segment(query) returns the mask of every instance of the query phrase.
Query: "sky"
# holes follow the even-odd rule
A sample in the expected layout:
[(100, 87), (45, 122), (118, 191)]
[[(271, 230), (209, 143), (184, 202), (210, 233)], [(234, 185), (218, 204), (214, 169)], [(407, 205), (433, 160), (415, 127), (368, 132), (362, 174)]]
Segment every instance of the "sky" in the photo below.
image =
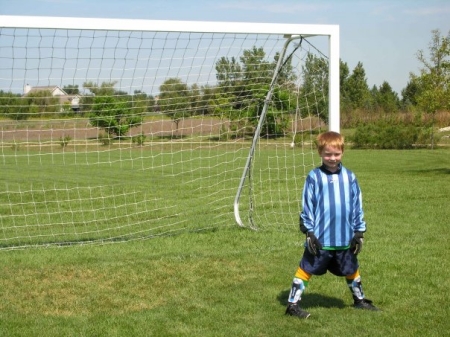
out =
[(198, 21), (215, 21), (302, 24), (323, 24), (340, 25), (340, 58), (348, 65), (351, 72), (360, 61), (366, 72), (368, 87), (379, 86), (386, 80), (401, 98), (401, 90), (406, 87), (411, 73), (418, 74), (422, 65), (415, 56), (420, 49), (427, 53), (432, 36), (432, 30), (439, 29), (442, 35), (446, 36), (450, 31), (450, 0), (366, 0), (362, 1), (352, 0), (309, 0), (181, 0), (0, 0), (0, 15), (51, 16), (74, 17)]

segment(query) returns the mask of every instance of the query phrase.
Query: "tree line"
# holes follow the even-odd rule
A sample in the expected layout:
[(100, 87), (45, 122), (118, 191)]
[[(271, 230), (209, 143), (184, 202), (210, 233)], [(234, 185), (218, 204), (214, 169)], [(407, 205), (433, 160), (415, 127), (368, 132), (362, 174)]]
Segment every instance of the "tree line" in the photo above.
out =
[[(247, 50), (239, 57), (221, 57), (215, 64), (217, 84), (201, 86), (197, 84), (189, 85), (178, 78), (168, 78), (159, 86), (159, 95), (155, 97), (139, 90), (129, 94), (115, 88), (116, 81), (97, 83), (90, 81), (83, 83), (83, 88), (87, 93), (80, 96), (80, 112), (89, 117), (92, 125), (103, 129), (110, 135), (121, 137), (127, 134), (130, 128), (141, 124), (145, 115), (154, 112), (162, 113), (170, 117), (178, 128), (178, 123), (184, 118), (200, 115), (225, 116), (230, 122), (230, 127), (240, 130), (243, 116), (250, 121), (250, 128), (255, 125), (264, 105), (270, 82), (280, 55), (276, 54), (273, 60), (267, 60), (265, 50), (256, 46)], [(367, 115), (379, 114), (392, 115), (412, 111), (418, 114), (428, 114), (432, 116), (439, 111), (450, 111), (450, 32), (444, 37), (439, 30), (434, 30), (428, 47), (429, 57), (421, 49), (416, 55), (422, 66), (419, 74), (411, 73), (408, 83), (399, 96), (385, 80), (380, 86), (369, 87), (363, 63), (359, 62), (351, 72), (346, 62), (340, 60), (340, 75), (341, 115), (344, 123), (350, 124), (361, 122), (353, 118), (362, 112)], [(317, 111), (321, 120), (327, 124), (328, 118), (328, 59), (314, 54), (308, 53), (303, 65), (301, 88), (296, 84), (298, 79), (289, 58), (284, 63), (278, 75), (272, 97), (272, 103), (267, 114), (262, 136), (276, 136), (283, 135), (288, 123), (289, 114), (300, 111), (302, 117), (311, 112), (303, 107), (314, 105), (312, 108)], [(18, 120), (34, 117), (41, 117), (45, 114), (57, 114), (76, 115), (69, 103), (61, 106), (59, 99), (44, 91), (33, 92), (25, 96), (8, 92), (0, 91), (0, 116)], [(80, 95), (79, 85), (69, 85), (62, 88), (68, 95)], [(312, 101), (310, 96), (317, 96), (315, 89), (322, 87), (321, 99)]]

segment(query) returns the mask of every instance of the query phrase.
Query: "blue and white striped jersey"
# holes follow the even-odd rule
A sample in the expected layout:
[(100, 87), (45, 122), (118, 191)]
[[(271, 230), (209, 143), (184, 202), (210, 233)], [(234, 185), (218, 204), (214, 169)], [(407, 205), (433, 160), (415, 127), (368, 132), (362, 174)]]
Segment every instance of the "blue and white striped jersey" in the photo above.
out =
[(366, 232), (366, 226), (362, 204), (362, 197), (360, 188), (354, 173), (340, 164), (339, 170), (333, 173), (330, 172), (323, 166), (313, 169), (308, 175), (305, 182), (302, 198), (303, 209), (300, 215), (300, 220), (302, 225), (306, 231), (313, 231), (315, 235), (322, 245), (324, 249), (331, 248), (341, 248), (348, 247), (355, 231)]

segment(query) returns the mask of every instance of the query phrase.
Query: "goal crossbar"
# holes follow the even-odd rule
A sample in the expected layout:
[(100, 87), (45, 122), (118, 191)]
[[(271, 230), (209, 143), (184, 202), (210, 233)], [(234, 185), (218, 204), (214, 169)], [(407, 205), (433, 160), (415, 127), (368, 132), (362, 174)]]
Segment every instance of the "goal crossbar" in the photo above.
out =
[(25, 17), (0, 15), (0, 27), (18, 28), (55, 29), (98, 30), (144, 31), (181, 32), (210, 33), (243, 33), (258, 34), (293, 35), (314, 36), (318, 35), (333, 36), (335, 39), (339, 34), (339, 25), (288, 24), (238, 22), (206, 21), (143, 20), (141, 19), (118, 19), (96, 18), (57, 17), (35, 16), (29, 16)]

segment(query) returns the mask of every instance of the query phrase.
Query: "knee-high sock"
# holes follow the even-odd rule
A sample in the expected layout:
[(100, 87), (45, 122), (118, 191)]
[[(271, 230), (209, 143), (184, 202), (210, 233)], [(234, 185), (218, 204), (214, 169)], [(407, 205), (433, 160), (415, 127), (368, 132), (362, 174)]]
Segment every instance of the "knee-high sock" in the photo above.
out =
[(305, 289), (312, 275), (308, 273), (303, 270), (299, 267), (296, 272), (294, 277), (289, 296), (288, 302), (291, 303), (296, 303), (301, 300), (301, 296)]
[(354, 300), (360, 300), (364, 298), (364, 293), (362, 288), (361, 277), (358, 269), (354, 274), (346, 276), (346, 281), (349, 288), (352, 294)]

